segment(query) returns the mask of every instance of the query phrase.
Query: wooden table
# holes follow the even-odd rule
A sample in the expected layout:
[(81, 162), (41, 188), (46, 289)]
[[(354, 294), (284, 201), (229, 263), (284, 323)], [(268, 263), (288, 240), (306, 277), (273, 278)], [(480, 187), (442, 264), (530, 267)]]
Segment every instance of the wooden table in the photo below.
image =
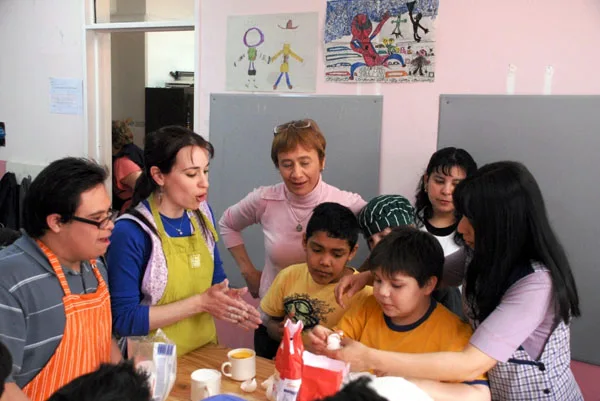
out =
[[(221, 372), (221, 366), (223, 362), (227, 361), (227, 353), (230, 349), (215, 345), (207, 345), (179, 358), (178, 357), (177, 376), (176, 382), (167, 401), (190, 401), (190, 388), (191, 374), (195, 369), (206, 368), (215, 369)], [(267, 401), (264, 389), (259, 385), (275, 372), (274, 361), (259, 357), (256, 357), (256, 378), (258, 386), (256, 390), (252, 393), (246, 393), (240, 389), (241, 382), (235, 381), (223, 375), (221, 382), (221, 394), (230, 393), (251, 401)]]

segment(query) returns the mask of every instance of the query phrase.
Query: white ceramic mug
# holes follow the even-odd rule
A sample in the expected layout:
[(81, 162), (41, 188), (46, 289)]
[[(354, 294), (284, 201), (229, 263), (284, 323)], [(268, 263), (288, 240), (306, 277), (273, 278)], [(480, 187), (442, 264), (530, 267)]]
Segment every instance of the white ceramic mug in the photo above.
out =
[(246, 348), (238, 348), (227, 352), (228, 361), (223, 363), (221, 369), (223, 375), (237, 381), (245, 381), (254, 378), (256, 374), (256, 355), (254, 350)]
[(191, 373), (191, 401), (199, 401), (215, 395), (220, 394), (221, 386), (221, 374), (219, 371), (212, 369), (198, 369)]

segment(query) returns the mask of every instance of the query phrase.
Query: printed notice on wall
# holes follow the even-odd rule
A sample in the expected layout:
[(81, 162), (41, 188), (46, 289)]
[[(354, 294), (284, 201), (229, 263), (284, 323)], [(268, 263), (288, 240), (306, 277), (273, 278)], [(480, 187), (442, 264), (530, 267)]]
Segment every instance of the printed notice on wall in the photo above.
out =
[(82, 80), (78, 79), (64, 78), (50, 78), (50, 112), (56, 114), (64, 114), (81, 115), (83, 112), (83, 93)]

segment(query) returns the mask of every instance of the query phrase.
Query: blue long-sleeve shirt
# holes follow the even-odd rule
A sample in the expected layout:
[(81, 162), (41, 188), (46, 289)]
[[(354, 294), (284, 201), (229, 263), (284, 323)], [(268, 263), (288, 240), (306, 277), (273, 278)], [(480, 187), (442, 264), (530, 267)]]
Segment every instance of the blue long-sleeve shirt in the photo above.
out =
[[(117, 222), (110, 238), (111, 242), (106, 257), (107, 261), (114, 331), (122, 336), (128, 336), (147, 335), (149, 331), (149, 306), (141, 304), (143, 297), (141, 289), (143, 277), (152, 251), (152, 239), (135, 221), (124, 219)], [(191, 235), (191, 226), (188, 216), (184, 214), (184, 222), (179, 219), (171, 219), (165, 216), (161, 216), (166, 233), (172, 237), (183, 237)], [(215, 243), (214, 252), (214, 270), (212, 284), (217, 284), (226, 279), (218, 249)], [(181, 227), (182, 235), (175, 229)], [(148, 203), (144, 202), (147, 208)]]

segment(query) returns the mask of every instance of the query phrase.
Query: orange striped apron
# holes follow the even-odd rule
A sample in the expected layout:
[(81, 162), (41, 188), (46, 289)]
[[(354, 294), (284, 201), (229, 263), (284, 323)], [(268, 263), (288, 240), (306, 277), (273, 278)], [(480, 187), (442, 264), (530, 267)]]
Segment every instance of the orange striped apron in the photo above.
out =
[(112, 326), (109, 291), (94, 261), (90, 261), (98, 284), (96, 292), (87, 294), (72, 294), (60, 263), (54, 253), (37, 239), (38, 244), (48, 259), (57, 277), (65, 295), (62, 300), (64, 305), (66, 322), (63, 336), (55, 352), (48, 362), (36, 376), (23, 388), (23, 392), (33, 401), (43, 401), (47, 399), (57, 390), (77, 377), (93, 371), (102, 363), (108, 363), (111, 359), (111, 340)]

